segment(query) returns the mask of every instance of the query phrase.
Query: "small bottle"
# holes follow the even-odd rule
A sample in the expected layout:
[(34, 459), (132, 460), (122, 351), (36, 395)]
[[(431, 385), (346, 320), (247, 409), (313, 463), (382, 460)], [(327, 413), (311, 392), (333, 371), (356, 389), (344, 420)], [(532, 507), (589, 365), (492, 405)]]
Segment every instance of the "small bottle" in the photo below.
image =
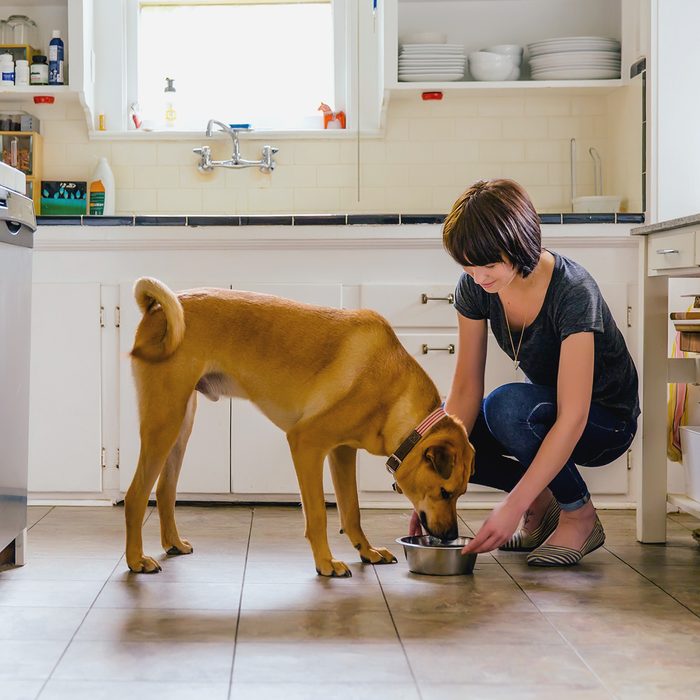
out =
[(29, 86), (30, 71), (29, 64), (27, 60), (17, 59), (15, 66), (15, 86)]
[(0, 86), (5, 87), (14, 86), (15, 82), (15, 68), (12, 54), (4, 53), (0, 55)]
[(53, 30), (52, 38), (49, 43), (49, 85), (64, 85), (64, 43), (60, 36), (60, 30)]
[(33, 61), (30, 67), (30, 85), (48, 85), (49, 69), (46, 56), (37, 54), (33, 57)]
[(106, 157), (100, 157), (90, 182), (88, 196), (89, 196), (88, 213), (91, 215), (113, 215), (115, 212), (115, 183), (113, 174)]
[(167, 128), (174, 128), (177, 120), (176, 101), (177, 94), (174, 85), (174, 79), (170, 78), (166, 78), (166, 86), (164, 90), (164, 119)]

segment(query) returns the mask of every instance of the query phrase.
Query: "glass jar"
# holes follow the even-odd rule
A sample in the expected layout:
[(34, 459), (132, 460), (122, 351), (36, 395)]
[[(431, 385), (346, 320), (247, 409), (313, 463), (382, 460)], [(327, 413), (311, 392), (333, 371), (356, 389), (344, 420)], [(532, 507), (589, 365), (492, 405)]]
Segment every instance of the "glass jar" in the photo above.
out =
[(37, 26), (35, 22), (26, 15), (10, 15), (7, 20), (7, 24), (12, 30), (12, 39), (11, 43), (19, 45), (24, 45), (35, 46), (37, 38)]
[(12, 44), (14, 39), (13, 35), (13, 31), (11, 27), (10, 28), (6, 19), (0, 19), (0, 45), (5, 46), (3, 45)]

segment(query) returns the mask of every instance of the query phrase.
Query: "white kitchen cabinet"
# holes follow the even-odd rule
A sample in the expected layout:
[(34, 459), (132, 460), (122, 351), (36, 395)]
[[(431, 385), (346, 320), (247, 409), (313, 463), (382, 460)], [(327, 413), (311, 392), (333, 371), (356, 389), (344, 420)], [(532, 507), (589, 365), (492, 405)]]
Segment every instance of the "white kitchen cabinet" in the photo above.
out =
[(29, 490), (36, 494), (45, 492), (70, 493), (99, 493), (102, 489), (101, 449), (102, 445), (101, 406), (101, 315), (100, 285), (95, 283), (73, 284), (34, 284), (32, 291), (32, 334), (30, 400)]
[[(178, 493), (201, 494), (218, 494), (230, 492), (230, 400), (223, 398), (215, 403), (198, 394), (198, 403), (193, 430), (188, 443), (178, 484)], [(137, 399), (131, 371), (130, 351), (133, 345), (135, 332), (142, 315), (136, 304), (132, 290), (134, 279), (120, 285), (120, 416), (119, 420), (120, 468), (119, 484), (122, 491), (126, 491), (136, 470), (140, 446)], [(175, 290), (204, 286), (230, 286), (208, 277), (194, 280), (162, 280)]]
[[(601, 88), (606, 89), (623, 84), (632, 55), (623, 42), (632, 40), (629, 31), (622, 31), (629, 14), (635, 18), (636, 3), (643, 0), (387, 0), (384, 4), (385, 50), (385, 87), (390, 90), (553, 88)], [(524, 81), (482, 82), (473, 81), (467, 71), (464, 80), (451, 82), (409, 83), (397, 82), (398, 51), (406, 36), (420, 32), (438, 32), (447, 34), (447, 42), (465, 45), (465, 54), (493, 45), (502, 44), (526, 44), (550, 38), (574, 36), (601, 36), (622, 40), (622, 80), (598, 80), (530, 81), (526, 72)]]

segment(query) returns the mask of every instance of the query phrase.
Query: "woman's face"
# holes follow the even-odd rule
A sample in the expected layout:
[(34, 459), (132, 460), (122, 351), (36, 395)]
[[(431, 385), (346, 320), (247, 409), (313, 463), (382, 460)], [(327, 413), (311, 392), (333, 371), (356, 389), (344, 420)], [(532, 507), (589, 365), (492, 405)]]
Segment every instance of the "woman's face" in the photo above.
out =
[(516, 276), (517, 272), (513, 265), (507, 262), (490, 263), (483, 266), (463, 266), (463, 270), (473, 278), (475, 282), (483, 288), (487, 293), (497, 293), (502, 290), (510, 284)]

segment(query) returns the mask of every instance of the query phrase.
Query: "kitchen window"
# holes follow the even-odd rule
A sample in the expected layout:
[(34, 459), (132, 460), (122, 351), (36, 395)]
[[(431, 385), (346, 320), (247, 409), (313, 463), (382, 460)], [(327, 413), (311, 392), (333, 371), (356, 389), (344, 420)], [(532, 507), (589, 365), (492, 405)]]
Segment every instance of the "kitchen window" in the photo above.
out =
[(321, 128), (322, 120), (318, 107), (323, 101), (335, 109), (345, 109), (344, 51), (347, 44), (344, 2), (337, 0), (225, 0), (217, 1), (137, 0), (133, 15), (137, 39), (130, 41), (130, 48), (136, 55), (130, 76), (135, 85), (129, 88), (130, 101), (138, 103), (142, 119), (156, 129), (167, 129), (165, 115), (171, 93), (165, 94), (166, 78), (174, 79), (175, 131), (201, 131), (210, 117), (229, 123), (247, 123), (258, 129), (290, 130)]

